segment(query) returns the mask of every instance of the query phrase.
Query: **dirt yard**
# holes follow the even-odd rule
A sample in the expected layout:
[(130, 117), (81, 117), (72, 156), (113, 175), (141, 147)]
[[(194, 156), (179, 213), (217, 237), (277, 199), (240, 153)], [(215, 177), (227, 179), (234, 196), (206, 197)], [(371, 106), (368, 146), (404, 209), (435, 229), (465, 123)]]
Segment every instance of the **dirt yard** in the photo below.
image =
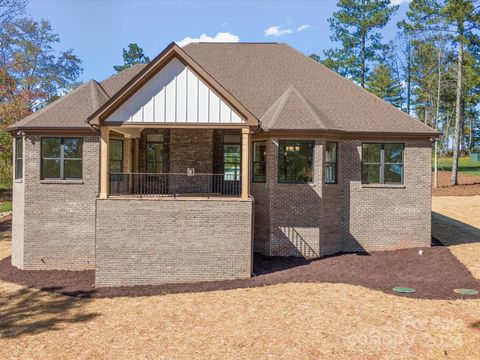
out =
[[(287, 283), (253, 288), (140, 297), (123, 297), (108, 299), (85, 299), (36, 290), (0, 281), (0, 359), (109, 359), (156, 358), (173, 359), (290, 359), (294, 358), (309, 359), (333, 358), (338, 359), (399, 359), (412, 358), (433, 359), (477, 359), (480, 340), (480, 299), (460, 300), (429, 300), (397, 296), (355, 285), (320, 283)], [(0, 227), (0, 259), (10, 255), (9, 226), (3, 223)], [(471, 243), (473, 250), (480, 252), (480, 243)]]
[[(438, 176), (438, 182), (439, 188), (433, 190), (433, 196), (469, 196), (480, 195), (480, 176), (472, 176), (461, 173), (458, 174), (458, 181), (459, 185), (455, 186), (450, 186), (451, 172), (447, 171), (439, 171)], [(432, 188), (434, 183), (433, 178), (433, 172), (432, 175)]]

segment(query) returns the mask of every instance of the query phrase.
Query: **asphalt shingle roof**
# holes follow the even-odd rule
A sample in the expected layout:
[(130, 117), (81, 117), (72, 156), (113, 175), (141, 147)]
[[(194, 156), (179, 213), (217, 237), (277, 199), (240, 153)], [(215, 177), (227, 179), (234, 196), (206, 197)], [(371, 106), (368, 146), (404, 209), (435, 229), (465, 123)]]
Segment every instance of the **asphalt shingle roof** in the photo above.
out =
[[(183, 48), (185, 52), (255, 116), (260, 122), (263, 130), (325, 130), (375, 134), (384, 133), (433, 134), (437, 132), (351, 82), (285, 44), (267, 43), (192, 43)], [(8, 130), (37, 128), (38, 129), (89, 128), (85, 120), (140, 72), (146, 65), (136, 65), (99, 83), (92, 80), (44, 108), (30, 115), (13, 126)]]

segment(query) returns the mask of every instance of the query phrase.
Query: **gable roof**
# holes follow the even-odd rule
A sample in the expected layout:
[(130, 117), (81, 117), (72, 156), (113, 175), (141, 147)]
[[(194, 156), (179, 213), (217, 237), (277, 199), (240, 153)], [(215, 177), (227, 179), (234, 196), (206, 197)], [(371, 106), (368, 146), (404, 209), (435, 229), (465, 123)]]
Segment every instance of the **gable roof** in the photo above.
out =
[(178, 46), (173, 42), (168, 46), (143, 69), (137, 74), (114, 95), (89, 116), (87, 121), (92, 124), (98, 124), (117, 109), (166, 65), (174, 58), (178, 59), (196, 73), (196, 75), (204, 81), (207, 86), (214, 91), (229, 105), (245, 118), (248, 125), (257, 125), (258, 121), (252, 113), (228, 91), (213, 77), (201, 67), (186, 53)]
[(280, 130), (299, 131), (327, 131), (363, 134), (396, 134), (433, 136), (438, 132), (318, 63), (284, 43), (192, 43), (183, 48), (172, 43), (148, 65), (135, 65), (99, 83), (93, 80), (79, 87), (67, 95), (11, 126), (8, 131), (19, 129), (90, 129), (86, 119), (93, 124), (106, 117), (151, 78), (174, 55), (193, 69), (240, 113), (250, 120), (249, 124), (254, 125), (257, 120), (264, 131)]

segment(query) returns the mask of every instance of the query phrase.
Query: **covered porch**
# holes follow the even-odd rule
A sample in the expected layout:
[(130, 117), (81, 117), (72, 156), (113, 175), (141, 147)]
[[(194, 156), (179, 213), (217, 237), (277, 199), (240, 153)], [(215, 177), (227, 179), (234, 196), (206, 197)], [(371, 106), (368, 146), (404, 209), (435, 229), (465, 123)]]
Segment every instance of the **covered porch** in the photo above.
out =
[(101, 126), (101, 145), (100, 198), (115, 197), (150, 197), (154, 198), (171, 197), (224, 197), (249, 199), (249, 175), (250, 129), (246, 127), (175, 126), (167, 127), (124, 126)]

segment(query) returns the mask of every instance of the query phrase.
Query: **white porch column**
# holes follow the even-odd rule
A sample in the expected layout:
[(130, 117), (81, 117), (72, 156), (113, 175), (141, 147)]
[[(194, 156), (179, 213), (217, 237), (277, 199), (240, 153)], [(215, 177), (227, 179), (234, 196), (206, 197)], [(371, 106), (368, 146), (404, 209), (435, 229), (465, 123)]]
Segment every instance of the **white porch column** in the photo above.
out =
[(242, 128), (242, 148), (241, 179), (241, 199), (248, 199), (250, 192), (250, 128)]
[(108, 174), (109, 152), (109, 127), (101, 127), (100, 148), (101, 157), (100, 160), (100, 190), (99, 197), (103, 199), (107, 198), (108, 194)]

